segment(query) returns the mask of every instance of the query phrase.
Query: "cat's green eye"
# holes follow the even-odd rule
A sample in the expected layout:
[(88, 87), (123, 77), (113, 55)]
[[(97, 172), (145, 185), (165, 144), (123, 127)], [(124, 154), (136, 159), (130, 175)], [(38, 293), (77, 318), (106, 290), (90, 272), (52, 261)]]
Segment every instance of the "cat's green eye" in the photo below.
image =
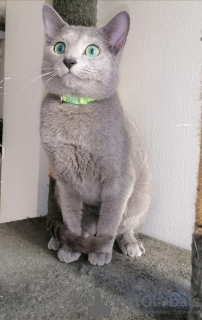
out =
[(56, 54), (63, 54), (65, 51), (66, 46), (65, 43), (61, 42), (59, 42), (55, 45), (54, 50)]
[(100, 52), (99, 51), (98, 47), (94, 45), (91, 45), (87, 47), (86, 50), (86, 55), (90, 57), (94, 57), (98, 56)]

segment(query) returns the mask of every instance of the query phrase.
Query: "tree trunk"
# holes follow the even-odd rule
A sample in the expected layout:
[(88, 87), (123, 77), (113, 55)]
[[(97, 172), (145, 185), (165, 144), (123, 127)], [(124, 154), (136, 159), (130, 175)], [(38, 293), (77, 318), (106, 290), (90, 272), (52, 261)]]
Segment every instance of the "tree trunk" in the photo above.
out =
[(54, 8), (63, 19), (65, 21), (69, 24), (72, 25), (95, 26), (96, 26), (96, 21), (97, 21), (96, 17), (97, 13), (97, 0), (53, 0), (53, 6)]

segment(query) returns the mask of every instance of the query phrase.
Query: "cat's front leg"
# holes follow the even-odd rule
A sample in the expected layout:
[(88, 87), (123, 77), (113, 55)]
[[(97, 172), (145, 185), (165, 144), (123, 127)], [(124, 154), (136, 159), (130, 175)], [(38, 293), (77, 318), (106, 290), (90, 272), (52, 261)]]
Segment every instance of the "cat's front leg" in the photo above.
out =
[(124, 188), (119, 187), (119, 183), (123, 187), (122, 183), (118, 179), (104, 185), (102, 196), (102, 202), (100, 211), (96, 237), (105, 236), (111, 236), (112, 238), (107, 245), (103, 246), (103, 248), (97, 252), (93, 252), (88, 254), (88, 259), (91, 264), (101, 266), (105, 264), (109, 264), (111, 262), (113, 245), (116, 237), (117, 231), (127, 204), (127, 202), (131, 194), (132, 189), (128, 187), (126, 191)]
[[(63, 222), (70, 231), (74, 234), (80, 236), (82, 231), (81, 226), (81, 222), (83, 202), (81, 197), (78, 192), (76, 192), (73, 187), (67, 184), (62, 181), (57, 180), (57, 184), (59, 200), (60, 207), (62, 212)], [(73, 250), (68, 247), (67, 243), (61, 241), (61, 247), (58, 252), (58, 256), (59, 260), (68, 263), (75, 261), (80, 257), (81, 253)]]

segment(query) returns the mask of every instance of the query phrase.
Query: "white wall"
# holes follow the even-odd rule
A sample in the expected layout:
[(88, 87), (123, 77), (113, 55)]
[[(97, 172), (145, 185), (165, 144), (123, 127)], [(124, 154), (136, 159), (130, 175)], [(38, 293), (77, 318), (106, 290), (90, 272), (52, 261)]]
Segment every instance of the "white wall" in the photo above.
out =
[[(4, 128), (3, 143), (5, 154), (3, 159), (1, 193), (1, 205), (0, 222), (15, 220), (42, 215), (47, 213), (48, 177), (48, 163), (40, 144), (39, 131), (39, 116), (42, 92), (41, 81), (37, 80), (32, 82), (33, 78), (39, 76), (42, 61), (44, 37), (42, 18), (42, 7), (45, 1), (11, 1), (7, 1), (6, 18), (5, 77), (9, 77), (12, 79), (5, 81), (5, 92), (3, 116), (4, 116)], [(34, 69), (39, 71), (31, 73)]]
[(128, 11), (131, 18), (131, 28), (123, 55), (120, 73), (120, 85), (119, 92), (124, 108), (128, 110), (133, 118), (137, 121), (139, 127), (144, 135), (155, 177), (156, 193), (156, 199), (143, 232), (162, 240), (190, 249), (195, 213), (195, 203), (197, 183), (197, 174), (199, 158), (200, 129), (200, 111), (201, 107), (200, 96), (201, 56), (202, 1), (105, 1), (101, 0), (98, 4), (98, 25), (104, 24), (115, 14), (122, 10)]

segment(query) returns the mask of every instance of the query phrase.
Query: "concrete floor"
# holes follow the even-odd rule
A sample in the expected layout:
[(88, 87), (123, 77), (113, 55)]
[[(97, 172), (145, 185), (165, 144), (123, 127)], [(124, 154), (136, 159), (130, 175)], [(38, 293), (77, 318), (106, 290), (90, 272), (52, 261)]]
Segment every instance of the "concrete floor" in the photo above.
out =
[(191, 266), (190, 252), (167, 244), (145, 236), (140, 236), (146, 248), (146, 255), (136, 259), (130, 258), (120, 253), (119, 249), (115, 246), (111, 264), (100, 268), (91, 266), (87, 260), (87, 255), (82, 255), (79, 260), (68, 265), (59, 261), (55, 252), (48, 250), (47, 245), (50, 236), (45, 227), (45, 218), (37, 218), (14, 222), (0, 225), (0, 319), (12, 320), (41, 319), (53, 320), (58, 319), (70, 320), (79, 319), (85, 320), (90, 319), (119, 319), (123, 320), (130, 319), (138, 320), (161, 319), (187, 319), (188, 314)]

